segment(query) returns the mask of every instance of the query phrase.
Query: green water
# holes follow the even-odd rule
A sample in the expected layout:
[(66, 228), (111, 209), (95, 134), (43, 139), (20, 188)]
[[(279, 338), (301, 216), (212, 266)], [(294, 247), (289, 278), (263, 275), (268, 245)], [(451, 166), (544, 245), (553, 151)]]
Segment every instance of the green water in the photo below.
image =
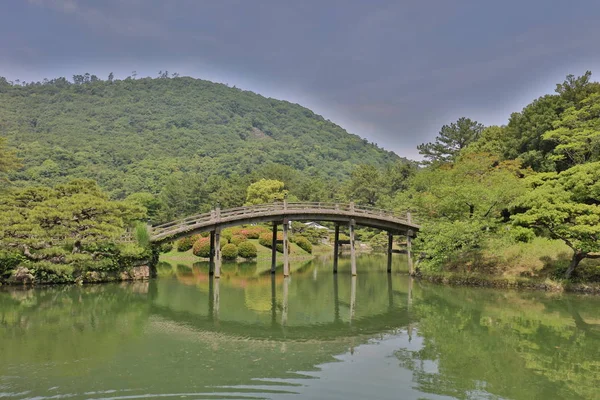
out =
[(160, 265), (161, 278), (143, 283), (0, 290), (0, 398), (35, 399), (123, 399), (156, 398), (282, 399), (286, 398), (337, 399), (600, 399), (600, 298), (535, 292), (514, 292), (437, 286), (410, 280), (404, 272), (406, 261), (397, 256), (391, 276), (386, 273), (384, 258), (365, 255), (358, 260), (359, 277), (351, 278), (346, 260), (342, 260), (338, 276), (331, 274), (331, 259), (294, 265), (290, 279), (263, 273), (269, 268), (258, 264), (226, 265), (221, 280), (209, 279), (205, 265)]

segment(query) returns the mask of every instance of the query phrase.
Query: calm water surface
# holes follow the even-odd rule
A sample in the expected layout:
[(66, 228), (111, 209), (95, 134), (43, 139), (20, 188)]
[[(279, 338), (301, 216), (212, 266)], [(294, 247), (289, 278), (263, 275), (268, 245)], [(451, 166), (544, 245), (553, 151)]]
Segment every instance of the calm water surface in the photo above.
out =
[(384, 258), (363, 255), (359, 260), (359, 277), (351, 277), (343, 260), (338, 276), (331, 275), (331, 260), (294, 265), (291, 278), (267, 274), (268, 265), (256, 264), (226, 265), (221, 280), (209, 279), (206, 265), (160, 265), (160, 279), (144, 283), (42, 288), (30, 290), (0, 289), (0, 398), (32, 399), (127, 399), (150, 398), (239, 399), (448, 399), (600, 399), (600, 297), (443, 287), (410, 280), (404, 272), (404, 259), (395, 259), (394, 274), (386, 275)]

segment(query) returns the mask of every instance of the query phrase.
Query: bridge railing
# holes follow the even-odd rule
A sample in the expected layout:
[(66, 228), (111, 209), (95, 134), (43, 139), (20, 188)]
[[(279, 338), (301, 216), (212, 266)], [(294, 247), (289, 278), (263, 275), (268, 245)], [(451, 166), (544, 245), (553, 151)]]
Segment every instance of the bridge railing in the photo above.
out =
[(217, 223), (223, 220), (241, 216), (251, 217), (261, 215), (267, 215), (274, 212), (284, 211), (292, 213), (295, 211), (309, 211), (317, 213), (339, 212), (345, 214), (392, 218), (397, 221), (406, 223), (409, 222), (405, 215), (373, 207), (365, 206), (358, 206), (353, 203), (304, 202), (291, 202), (283, 201), (249, 206), (237, 207), (224, 210), (216, 209), (209, 212), (195, 215), (163, 224), (157, 225), (151, 228), (151, 235), (159, 235), (167, 232), (180, 230), (188, 226), (193, 226), (201, 224)]
[(408, 223), (407, 215), (402, 213), (381, 209), (376, 207), (360, 205), (355, 205), (352, 203), (338, 203), (310, 202), (300, 202), (298, 203), (287, 203), (287, 210), (300, 209), (304, 210), (311, 209), (315, 210), (338, 211), (343, 211), (374, 216), (384, 216), (391, 217)]

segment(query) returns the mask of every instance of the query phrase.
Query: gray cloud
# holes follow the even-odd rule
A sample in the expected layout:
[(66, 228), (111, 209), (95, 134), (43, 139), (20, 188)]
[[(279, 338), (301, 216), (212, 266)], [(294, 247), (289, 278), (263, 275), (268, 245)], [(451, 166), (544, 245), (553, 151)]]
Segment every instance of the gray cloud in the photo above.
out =
[(592, 0), (561, 2), (507, 0), (502, 2), (452, 1), (341, 0), (289, 2), (274, 0), (249, 1), (143, 0), (108, 0), (100, 2), (89, 0), (31, 0), (9, 2), (0, 18), (0, 75), (27, 80), (86, 72), (104, 75), (111, 71), (123, 77), (135, 70), (142, 75), (154, 75), (161, 69), (224, 82), (267, 95), (301, 103), (357, 134), (405, 156), (417, 157), (416, 145), (433, 139), (442, 125), (465, 115), (487, 124), (505, 122), (510, 111), (516, 111), (534, 98), (549, 91), (569, 73), (579, 74), (600, 64), (600, 27), (596, 22), (600, 14), (600, 3)]

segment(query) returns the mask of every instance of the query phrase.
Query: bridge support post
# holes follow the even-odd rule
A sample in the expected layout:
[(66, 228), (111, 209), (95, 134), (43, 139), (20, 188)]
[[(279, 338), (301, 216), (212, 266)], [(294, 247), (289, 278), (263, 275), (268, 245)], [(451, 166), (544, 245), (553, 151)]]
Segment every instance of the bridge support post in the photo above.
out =
[(276, 312), (277, 308), (276, 295), (276, 282), (275, 275), (272, 274), (271, 277), (271, 320), (272, 326), (276, 326)]
[(407, 258), (409, 273), (412, 276), (414, 272), (412, 254), (412, 231), (409, 230), (407, 233), (406, 240), (406, 244)]
[(209, 269), (209, 275), (213, 275), (214, 271), (215, 253), (215, 233), (214, 231), (210, 231), (210, 248)]
[(390, 232), (388, 232), (388, 239), (387, 258), (387, 272), (391, 274), (392, 268), (392, 254), (393, 238), (393, 234)]
[(388, 274), (387, 277), (388, 300), (388, 307), (390, 310), (393, 309), (393, 291), (392, 278), (391, 274)]
[(277, 225), (274, 221), (272, 231), (271, 262), (271, 273), (275, 275), (276, 267), (276, 255), (277, 249), (276, 251), (277, 239)]
[[(409, 275), (413, 275), (414, 271), (413, 270), (412, 247), (412, 237), (413, 233), (411, 229), (407, 231), (406, 242), (407, 258), (409, 270)], [(407, 222), (411, 224), (411, 213), (407, 211)]]
[(211, 277), (209, 277), (209, 283), (208, 304), (208, 316), (210, 320), (214, 319), (214, 279)]
[(220, 295), (219, 286), (219, 281), (221, 280), (215, 280), (214, 284), (213, 295), (214, 296), (213, 301), (213, 319), (218, 322), (219, 318)]
[(340, 228), (339, 223), (335, 223), (334, 244), (334, 249), (333, 270), (333, 274), (337, 274), (338, 267), (339, 253), (339, 230)]
[(284, 220), (283, 225), (283, 246), (284, 268), (284, 277), (288, 277), (290, 273), (289, 269), (289, 265), (288, 236), (288, 228), (289, 222), (286, 220)]
[(350, 239), (351, 255), (351, 270), (352, 276), (357, 276), (356, 261), (355, 239), (355, 220), (351, 218), (349, 226)]
[(220, 237), (221, 233), (220, 228), (216, 228), (214, 232), (215, 244), (215, 256), (214, 277), (216, 278), (220, 278), (221, 262), (222, 262), (220, 244)]
[(281, 325), (285, 327), (287, 325), (288, 315), (288, 307), (289, 281), (289, 277), (285, 277), (283, 282), (282, 299), (282, 306)]
[(349, 317), (350, 323), (351, 325), (355, 315), (356, 294), (356, 289), (357, 277), (352, 275), (351, 280), (351, 288), (350, 309), (350, 315)]
[(338, 277), (336, 274), (333, 278), (334, 308), (334, 322), (336, 323), (340, 322), (340, 307), (339, 296), (338, 281)]

